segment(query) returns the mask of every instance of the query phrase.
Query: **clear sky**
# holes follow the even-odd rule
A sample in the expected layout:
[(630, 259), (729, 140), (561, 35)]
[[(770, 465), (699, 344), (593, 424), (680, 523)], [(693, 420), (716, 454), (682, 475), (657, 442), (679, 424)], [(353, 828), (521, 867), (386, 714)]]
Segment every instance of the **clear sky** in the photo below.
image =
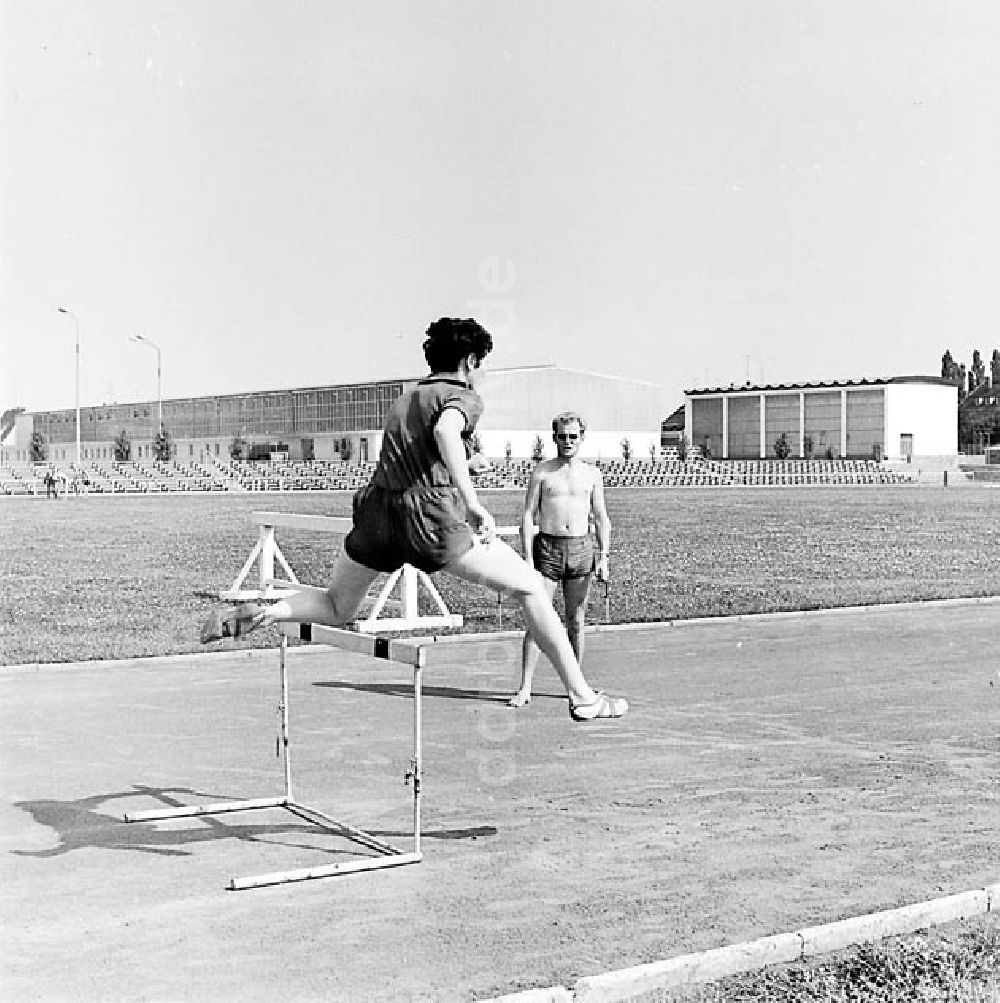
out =
[(0, 0), (0, 409), (73, 407), (75, 318), (82, 342), (82, 404), (156, 398), (156, 356), (128, 336), (139, 332), (161, 347), (163, 398), (420, 375), (422, 331), (438, 315), (476, 315), (496, 334), (495, 366), (553, 363), (655, 382), (671, 411), (688, 387), (938, 373), (945, 348), (967, 365), (975, 347), (987, 358), (1000, 341), (1000, 9), (995, 0), (384, 0), (380, 2), (205, 0)]

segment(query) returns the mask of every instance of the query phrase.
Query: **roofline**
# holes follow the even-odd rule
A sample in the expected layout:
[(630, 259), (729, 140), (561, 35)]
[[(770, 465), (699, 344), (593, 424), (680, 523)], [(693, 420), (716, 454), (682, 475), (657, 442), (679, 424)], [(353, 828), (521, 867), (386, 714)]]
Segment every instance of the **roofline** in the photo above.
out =
[(562, 366), (552, 363), (537, 364), (500, 368), (486, 367), (485, 376), (496, 374), (512, 374), (522, 372), (541, 370), (552, 370), (567, 373), (589, 376), (657, 389), (662, 389), (660, 384), (639, 380), (632, 378), (583, 369)]
[(919, 375), (904, 375), (892, 377), (862, 378), (857, 380), (818, 381), (812, 382), (798, 382), (785, 384), (747, 385), (738, 386), (734, 384), (725, 387), (690, 389), (685, 391), (685, 396), (694, 396), (745, 393), (749, 394), (780, 390), (785, 391), (823, 389), (842, 389), (890, 385), (891, 384), (917, 384), (947, 386), (958, 388), (955, 381), (942, 377)]
[[(352, 381), (341, 383), (295, 387), (275, 388), (163, 398), (162, 404), (174, 404), (213, 399), (231, 399), (273, 394), (299, 394), (334, 389), (347, 389), (389, 384), (414, 384), (426, 378), (427, 374), (404, 377)], [(558, 366), (553, 363), (536, 364), (498, 369), (486, 369), (485, 375), (515, 374), (529, 371), (550, 370), (587, 375), (660, 390), (660, 385), (629, 378)], [(107, 403), (81, 405), (81, 411), (121, 406), (133, 406), (155, 404), (155, 399), (143, 398), (136, 400), (126, 400)], [(25, 412), (30, 415), (53, 414), (74, 411), (72, 407), (44, 408)]]

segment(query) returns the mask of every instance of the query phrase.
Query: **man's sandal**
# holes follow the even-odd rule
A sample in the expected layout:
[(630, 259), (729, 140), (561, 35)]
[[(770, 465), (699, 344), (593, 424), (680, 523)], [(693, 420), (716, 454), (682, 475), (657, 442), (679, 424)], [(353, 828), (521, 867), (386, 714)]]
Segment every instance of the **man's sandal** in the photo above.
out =
[(570, 705), (570, 715), (574, 721), (587, 721), (605, 718), (617, 718), (623, 716), (629, 707), (626, 700), (622, 698), (613, 698), (603, 691), (597, 691), (596, 699), (590, 703), (584, 704)]
[(201, 643), (205, 644), (225, 638), (239, 638), (262, 625), (267, 607), (257, 603), (240, 603), (227, 612), (221, 609), (213, 611), (202, 627), (200, 637)]

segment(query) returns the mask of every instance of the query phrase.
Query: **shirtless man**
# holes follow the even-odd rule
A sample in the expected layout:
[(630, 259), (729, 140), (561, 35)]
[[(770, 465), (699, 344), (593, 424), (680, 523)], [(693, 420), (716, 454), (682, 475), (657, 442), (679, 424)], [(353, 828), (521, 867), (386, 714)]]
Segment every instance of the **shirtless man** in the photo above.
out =
[[(610, 523), (605, 504), (603, 478), (599, 468), (580, 459), (579, 454), (586, 428), (584, 420), (576, 412), (565, 412), (552, 419), (553, 437), (557, 450), (556, 459), (539, 463), (531, 474), (525, 498), (521, 532), (526, 560), (543, 576), (546, 593), (553, 598), (558, 584), (562, 585), (566, 617), (566, 631), (578, 663), (582, 662), (587, 598), (594, 571), (600, 581), (607, 581)], [(522, 675), (519, 689), (509, 701), (509, 706), (520, 707), (530, 702), (532, 679), (540, 651), (529, 631), (524, 637), (522, 649)], [(596, 555), (588, 532), (592, 514), (599, 549)]]

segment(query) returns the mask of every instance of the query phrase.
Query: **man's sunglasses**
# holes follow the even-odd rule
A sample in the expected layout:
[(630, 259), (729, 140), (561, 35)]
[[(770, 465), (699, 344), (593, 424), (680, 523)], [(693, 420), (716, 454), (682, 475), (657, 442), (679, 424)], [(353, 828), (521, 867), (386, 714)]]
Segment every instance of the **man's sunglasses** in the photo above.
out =
[(571, 441), (575, 440), (579, 438), (579, 434), (573, 433), (556, 433), (555, 438), (560, 441)]

